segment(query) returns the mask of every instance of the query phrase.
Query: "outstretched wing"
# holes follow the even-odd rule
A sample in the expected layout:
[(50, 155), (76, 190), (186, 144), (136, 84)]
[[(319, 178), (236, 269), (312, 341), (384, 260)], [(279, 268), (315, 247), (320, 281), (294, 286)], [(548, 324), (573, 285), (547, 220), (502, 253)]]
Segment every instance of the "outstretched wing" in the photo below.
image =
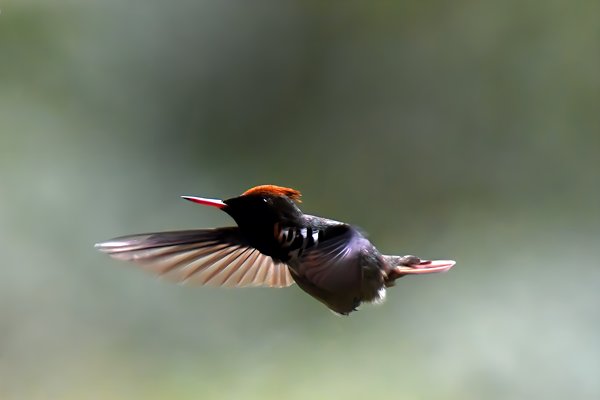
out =
[(287, 287), (294, 283), (287, 266), (277, 262), (250, 246), (240, 233), (237, 227), (153, 233), (125, 236), (96, 244), (96, 248), (116, 259), (129, 261), (139, 265), (144, 269), (173, 281), (213, 286), (234, 287), (262, 286), (273, 287)]

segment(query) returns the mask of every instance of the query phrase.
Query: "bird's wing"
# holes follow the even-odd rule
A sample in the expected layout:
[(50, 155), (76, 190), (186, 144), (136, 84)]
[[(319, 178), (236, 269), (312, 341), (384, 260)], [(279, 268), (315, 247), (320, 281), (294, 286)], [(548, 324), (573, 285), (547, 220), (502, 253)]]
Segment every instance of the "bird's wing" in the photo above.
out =
[(357, 230), (346, 224), (341, 224), (320, 229), (318, 241), (311, 247), (303, 249), (298, 265), (299, 273), (315, 285), (323, 289), (334, 292), (356, 286), (360, 282), (361, 276), (360, 259), (363, 248), (371, 244)]
[(154, 233), (119, 237), (96, 245), (98, 249), (116, 259), (130, 261), (139, 265), (144, 269), (173, 281), (213, 286), (236, 287), (258, 286), (279, 287), (287, 287), (294, 283), (287, 266), (276, 262), (270, 257), (259, 252), (245, 241), (237, 227), (225, 228)]

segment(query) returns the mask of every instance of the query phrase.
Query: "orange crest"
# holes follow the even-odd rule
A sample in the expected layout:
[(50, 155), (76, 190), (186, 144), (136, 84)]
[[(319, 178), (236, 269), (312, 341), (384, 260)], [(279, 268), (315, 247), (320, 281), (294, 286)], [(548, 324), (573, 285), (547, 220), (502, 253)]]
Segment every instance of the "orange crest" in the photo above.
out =
[(282, 196), (286, 196), (293, 200), (300, 202), (301, 193), (297, 190), (289, 188), (273, 185), (261, 185), (252, 188), (244, 192), (242, 195), (263, 195)]

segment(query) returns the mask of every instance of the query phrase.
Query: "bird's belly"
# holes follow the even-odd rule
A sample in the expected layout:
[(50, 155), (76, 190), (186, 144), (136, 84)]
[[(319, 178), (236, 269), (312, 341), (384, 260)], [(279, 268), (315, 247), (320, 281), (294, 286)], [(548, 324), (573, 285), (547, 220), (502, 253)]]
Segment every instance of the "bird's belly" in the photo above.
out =
[(303, 270), (297, 266), (292, 266), (292, 275), (294, 279), (302, 289), (326, 305), (335, 312), (345, 315), (353, 311), (363, 302), (377, 302), (382, 301), (385, 295), (384, 277), (381, 269), (372, 264), (362, 264), (358, 258), (355, 263), (346, 263), (338, 265), (325, 265)]

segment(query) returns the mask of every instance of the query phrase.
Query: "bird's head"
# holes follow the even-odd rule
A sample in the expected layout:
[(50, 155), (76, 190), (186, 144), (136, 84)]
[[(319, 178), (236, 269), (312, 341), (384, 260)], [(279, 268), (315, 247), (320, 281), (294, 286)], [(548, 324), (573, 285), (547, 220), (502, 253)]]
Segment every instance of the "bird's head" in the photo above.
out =
[(270, 185), (260, 185), (252, 188), (246, 191), (239, 196), (224, 200), (203, 198), (192, 196), (181, 196), (185, 199), (200, 204), (215, 207), (221, 209), (229, 214), (237, 223), (241, 228), (250, 227), (254, 227), (289, 220), (293, 220), (301, 217), (302, 213), (295, 203), (300, 201), (301, 193), (297, 190), (285, 187)]

